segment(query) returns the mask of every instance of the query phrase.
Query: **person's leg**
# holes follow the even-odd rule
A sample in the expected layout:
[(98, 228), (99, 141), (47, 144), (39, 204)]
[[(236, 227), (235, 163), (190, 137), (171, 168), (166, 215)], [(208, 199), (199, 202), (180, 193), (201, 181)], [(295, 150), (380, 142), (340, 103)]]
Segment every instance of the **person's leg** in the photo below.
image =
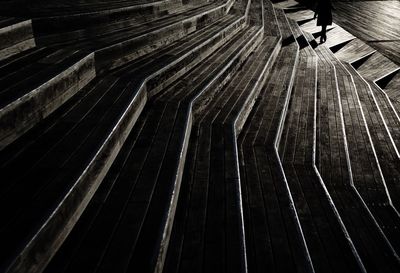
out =
[(326, 33), (327, 26), (326, 25), (322, 25), (321, 37), (321, 41), (324, 42), (325, 42), (327, 38)]

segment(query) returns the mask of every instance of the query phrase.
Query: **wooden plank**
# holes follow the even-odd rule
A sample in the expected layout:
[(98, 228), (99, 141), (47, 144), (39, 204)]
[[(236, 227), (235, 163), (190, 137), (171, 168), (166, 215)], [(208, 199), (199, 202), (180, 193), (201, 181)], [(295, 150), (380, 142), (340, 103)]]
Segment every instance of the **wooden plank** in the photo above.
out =
[[(319, 46), (316, 51), (321, 61), (319, 68), (318, 80), (319, 84), (320, 100), (318, 104), (319, 111), (318, 130), (319, 130), (317, 151), (319, 151), (318, 156), (318, 168), (325, 183), (347, 228), (359, 254), (367, 270), (377, 270), (389, 272), (398, 266), (396, 259), (393, 255), (389, 246), (382, 236), (381, 232), (366, 208), (350, 184), (350, 173), (347, 165), (345, 139), (345, 135), (342, 126), (347, 126), (349, 122), (342, 124), (341, 110), (339, 98), (336, 88), (336, 77), (333, 68), (329, 62), (329, 54), (332, 54), (325, 46)], [(372, 253), (367, 245), (374, 245), (379, 244), (387, 254), (378, 257), (376, 253)]]
[(359, 59), (371, 54), (375, 52), (376, 50), (371, 47), (364, 42), (357, 38), (352, 40), (342, 48), (334, 54), (336, 55), (339, 60), (346, 62), (351, 63)]
[(357, 69), (359, 72), (365, 79), (373, 81), (379, 80), (387, 75), (392, 73), (400, 69), (400, 67), (389, 59), (380, 53), (379, 52), (375, 52)]

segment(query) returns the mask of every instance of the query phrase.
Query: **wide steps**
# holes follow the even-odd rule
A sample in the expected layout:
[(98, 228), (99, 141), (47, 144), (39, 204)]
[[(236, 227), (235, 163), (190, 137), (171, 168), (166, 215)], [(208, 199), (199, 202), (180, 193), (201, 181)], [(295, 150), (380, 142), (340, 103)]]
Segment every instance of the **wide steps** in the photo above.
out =
[(188, 156), (182, 182), (182, 187), (165, 268), (165, 272), (209, 272), (215, 270), (219, 272), (243, 272), (245, 264), (243, 251), (244, 237), (240, 228), (242, 224), (240, 204), (240, 188), (236, 137), (247, 117), (264, 83), (279, 48), (278, 38), (266, 36), (259, 46), (233, 78), (228, 85), (218, 92), (213, 91), (203, 94), (195, 105), (195, 120), (188, 149)]
[[(85, 88), (79, 97), (75, 98), (57, 113), (55, 119), (50, 119), (2, 153), (2, 162), (3, 173), (8, 182), (2, 185), (2, 202), (16, 204), (15, 210), (6, 212), (11, 218), (4, 222), (4, 231), (2, 235), (15, 234), (6, 240), (11, 244), (17, 238), (23, 241), (27, 239), (29, 230), (23, 229), (18, 232), (12, 228), (14, 222), (17, 226), (25, 221), (43, 221), (51, 207), (56, 209), (51, 218), (62, 223), (54, 223), (46, 220), (46, 225), (59, 227), (50, 228), (54, 238), (64, 238), (69, 230), (61, 229), (66, 222), (77, 218), (72, 214), (80, 214), (107, 171), (146, 102), (147, 92), (154, 92), (173, 81), (211, 53), (239, 30), (243, 25), (243, 21), (239, 18), (226, 25), (210, 27), (205, 33), (196, 33), (178, 45), (173, 44), (160, 53), (156, 58), (152, 55), (145, 57), (114, 73), (107, 77), (95, 80)], [(57, 204), (67, 192), (81, 195), (76, 200), (74, 196), (67, 197), (61, 204), (68, 207), (69, 216), (65, 214)], [(50, 240), (44, 244), (57, 245), (47, 247), (50, 253), (57, 249), (60, 239), (56, 242)], [(28, 163), (23, 171), (15, 176), (15, 170)], [(39, 203), (34, 207), (25, 205), (30, 202)], [(33, 190), (28, 198), (27, 186)], [(13, 255), (13, 251), (8, 250), (4, 255)], [(42, 229), (38, 233), (43, 232), (43, 236), (48, 236), (46, 231)], [(35, 158), (36, 164), (31, 164), (30, 158)], [(41, 181), (34, 185), (28, 181)], [(63, 217), (59, 218), (58, 212), (63, 213)], [(49, 208), (47, 210), (39, 209), (45, 207)], [(23, 202), (17, 204), (17, 199)], [(32, 215), (29, 220), (26, 215)], [(33, 210), (26, 213), (26, 209)], [(56, 180), (60, 182), (49, 183)]]
[[(3, 79), (4, 89), (2, 93), (2, 108), (0, 114), (0, 121), (2, 125), (2, 136), (1, 145), (2, 149), (56, 109), (79, 91), (98, 74), (123, 65), (157, 49), (163, 47), (204, 27), (207, 20), (199, 26), (191, 25), (189, 30), (184, 27), (183, 33), (177, 34), (172, 38), (170, 36), (176, 24), (155, 24), (152, 32), (148, 30), (143, 34), (137, 33), (138, 37), (132, 40), (113, 44), (113, 39), (120, 36), (115, 33), (102, 38), (107, 44), (94, 41), (79, 43), (65, 48), (61, 48), (57, 46), (46, 49), (38, 48), (4, 64), (2, 69), (7, 72)], [(212, 11), (207, 7), (202, 11), (197, 10), (190, 15), (186, 15), (191, 20), (196, 21), (196, 16), (200, 16), (198, 21)], [(219, 21), (217, 20), (214, 24), (226, 24), (228, 17), (224, 17)], [(143, 47), (143, 40), (148, 42), (151, 38), (155, 44), (148, 43)], [(15, 83), (15, 78), (26, 78), (21, 82)], [(180, 27), (185, 23), (179, 22)], [(170, 34), (165, 35), (165, 31)]]
[[(89, 273), (100, 263), (100, 271), (107, 272), (111, 269), (118, 272), (124, 268), (141, 268), (141, 272), (153, 272), (154, 268), (161, 270), (174, 214), (180, 186), (180, 179), (185, 158), (192, 121), (191, 106), (193, 100), (208, 88), (218, 88), (224, 81), (224, 77), (230, 74), (235, 65), (230, 64), (233, 58), (239, 60), (244, 58), (241, 45), (251, 44), (256, 30), (248, 28), (239, 33), (235, 37), (199, 66), (188, 72), (181, 80), (162, 91), (150, 104), (145, 113), (138, 121), (138, 125), (132, 132), (110, 172), (103, 183), (104, 185), (95, 196), (91, 204), (66, 243), (49, 267), (47, 272), (59, 272), (58, 268), (65, 268), (67, 272), (74, 272), (83, 265)], [(97, 246), (90, 259), (85, 259), (78, 253), (85, 253), (93, 247), (93, 240), (97, 241)], [(189, 93), (185, 83), (189, 78), (194, 81)], [(106, 199), (99, 204), (98, 202), (105, 193), (106, 189)], [(114, 255), (121, 249), (127, 249), (120, 255)], [(117, 222), (111, 219), (122, 219)], [(134, 183), (126, 183), (133, 179)], [(132, 230), (134, 221), (136, 228)], [(213, 70), (217, 73), (208, 73)]]
[(287, 117), (279, 149), (285, 175), (292, 194), (294, 203), (299, 215), (299, 219), (310, 254), (316, 272), (342, 272), (346, 270), (353, 272), (362, 272), (356, 257), (352, 252), (352, 246), (346, 238), (347, 234), (340, 218), (336, 215), (335, 206), (330, 201), (331, 197), (318, 177), (313, 168), (314, 142), (314, 116), (316, 101), (318, 58), (307, 42), (296, 22), (289, 20), (291, 28), (300, 47), (300, 55)]
[(249, 271), (260, 272), (268, 269), (279, 272), (291, 271), (304, 272), (311, 270), (309, 259), (298, 222), (296, 212), (288, 208), (294, 204), (284, 180), (284, 176), (275, 147), (281, 131), (296, 69), (297, 61), (298, 47), (295, 43), (282, 10), (276, 10), (282, 37), (283, 45), (264, 87), (260, 94), (260, 99), (256, 103), (243, 130), (239, 139), (239, 162), (241, 162), (241, 179), (243, 195), (244, 221)]
[(24, 20), (16, 18), (4, 17), (0, 17), (0, 61), (8, 58), (14, 55), (27, 50), (31, 48), (35, 47), (35, 41), (33, 37), (32, 24), (32, 20)]
[(394, 63), (386, 57), (379, 52), (375, 52), (375, 53), (368, 57), (357, 69), (360, 74), (367, 80), (376, 81), (400, 69), (400, 67)]
[[(92, 44), (101, 43), (107, 43), (107, 39), (114, 42), (108, 44), (110, 44), (136, 37), (149, 32), (149, 34), (158, 29), (159, 32), (168, 26), (170, 30), (175, 30), (186, 21), (186, 25), (195, 25), (196, 20), (203, 15), (207, 14), (211, 15), (217, 11), (220, 15), (224, 13), (226, 3), (209, 3), (211, 4), (193, 5), (187, 5), (175, 10), (175, 13), (167, 14), (161, 17), (150, 15), (140, 21), (138, 17), (134, 16), (130, 19), (112, 22), (114, 21), (94, 25), (84, 28), (73, 30), (69, 30), (69, 24), (62, 24), (58, 27), (66, 30), (52, 33), (38, 30), (37, 39), (38, 43), (42, 45), (55, 44), (53, 43), (70, 44), (72, 42), (90, 40)], [(178, 31), (170, 34), (179, 35)], [(49, 30), (44, 26), (43, 28), (47, 31)], [(211, 22), (212, 17), (208, 21), (206, 22)], [(107, 37), (105, 40), (101, 37)]]
[[(315, 49), (320, 60), (319, 64), (318, 80), (319, 86), (320, 98), (317, 103), (318, 107), (317, 134), (317, 167), (326, 186), (331, 195), (337, 209), (340, 214), (354, 244), (366, 269), (381, 272), (389, 272), (398, 267), (397, 263), (397, 259), (394, 252), (372, 214), (364, 202), (360, 194), (352, 185), (352, 178), (349, 170), (350, 166), (348, 151), (348, 144), (345, 133), (343, 112), (339, 94), (337, 89), (338, 81), (335, 70), (330, 60), (327, 47), (321, 46)], [(372, 245), (380, 248), (379, 254), (376, 252), (371, 252)]]
[(353, 39), (343, 47), (335, 53), (335, 56), (339, 59), (344, 62), (352, 63), (374, 53), (376, 50), (369, 46), (364, 42), (359, 39)]
[(35, 31), (39, 36), (69, 32), (87, 29), (94, 31), (99, 30), (100, 25), (104, 28), (107, 24), (109, 29), (118, 29), (118, 26), (125, 26), (139, 24), (167, 16), (177, 12), (183, 8), (181, 1), (173, 0), (165, 1), (150, 1), (139, 3), (131, 3), (114, 7), (108, 3), (97, 3), (90, 5), (75, 7), (70, 12), (66, 7), (59, 11), (56, 9), (49, 9), (42, 15), (32, 12), (29, 14), (33, 19), (33, 23)]
[(0, 224), (0, 272), (94, 272), (266, 272), (397, 272), (400, 267), (400, 151), (400, 103), (396, 100), (400, 74), (398, 66), (336, 24), (328, 26), (327, 43), (317, 44), (320, 29), (313, 18), (314, 13), (294, 0), (281, 1), (275, 4), (264, 0), (53, 0), (3, 0), (0, 10), (0, 63), (0, 211), (3, 219)]
[(400, 226), (400, 216), (394, 207), (390, 203), (390, 196), (398, 196), (398, 192), (395, 185), (396, 181), (391, 181), (391, 177), (397, 177), (398, 171), (395, 169), (382, 173), (383, 165), (390, 164), (385, 162), (376, 152), (374, 141), (379, 139), (372, 139), (369, 127), (366, 122), (365, 113), (361, 107), (357, 90), (352, 76), (332, 54), (327, 55), (335, 66), (338, 85), (338, 91), (341, 101), (344, 124), (345, 136), (347, 140), (349, 153), (350, 168), (352, 172), (352, 182), (369, 208), (397, 252), (399, 252), (400, 240), (400, 231), (396, 231), (397, 227)]

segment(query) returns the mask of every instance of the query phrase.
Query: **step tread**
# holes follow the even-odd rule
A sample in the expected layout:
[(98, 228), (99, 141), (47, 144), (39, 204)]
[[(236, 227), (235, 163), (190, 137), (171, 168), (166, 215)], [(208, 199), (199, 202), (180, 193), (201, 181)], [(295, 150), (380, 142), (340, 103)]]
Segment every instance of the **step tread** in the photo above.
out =
[(399, 66), (386, 57), (380, 53), (379, 52), (375, 52), (357, 69), (362, 76), (366, 79), (368, 80), (375, 81), (399, 69)]
[[(389, 272), (397, 267), (396, 261), (387, 245), (383, 239), (378, 228), (361, 201), (350, 186), (350, 178), (346, 161), (344, 141), (336, 87), (336, 78), (330, 61), (328, 49), (324, 46), (320, 46), (315, 50), (320, 59), (319, 66), (318, 78), (320, 98), (318, 104), (319, 117), (317, 121), (317, 166), (324, 182), (338, 210), (358, 252), (367, 270), (376, 270), (384, 272)], [(379, 253), (372, 253), (369, 245), (381, 248)]]
[[(394, 169), (385, 172), (381, 175), (380, 170), (387, 168), (385, 160), (377, 154), (375, 156), (375, 143), (373, 138), (369, 139), (370, 130), (363, 118), (365, 111), (361, 112), (361, 107), (358, 101), (358, 91), (353, 81), (354, 77), (346, 70), (336, 58), (331, 54), (331, 60), (335, 65), (344, 118), (346, 132), (346, 136), (349, 146), (349, 152), (354, 184), (379, 224), (384, 230), (384, 232), (398, 253), (400, 249), (395, 242), (400, 241), (399, 233), (394, 232), (400, 224), (400, 218), (389, 204), (389, 197), (386, 192), (386, 185), (394, 196), (398, 196), (398, 187), (393, 187), (397, 181), (393, 181), (392, 177), (397, 177), (398, 170)], [(379, 159), (379, 163), (375, 162)]]
[(337, 52), (334, 54), (342, 61), (351, 63), (375, 52), (376, 50), (371, 47), (364, 42), (359, 39), (356, 38), (351, 41), (342, 48)]
[[(129, 154), (129, 159), (122, 165), (114, 165), (104, 183), (113, 179), (113, 187), (109, 189), (108, 198), (96, 209), (100, 211), (98, 215), (89, 215), (85, 213), (82, 219), (95, 217), (93, 225), (80, 227), (84, 230), (90, 230), (85, 237), (81, 239), (83, 243), (74, 251), (74, 255), (67, 259), (63, 256), (63, 247), (59, 254), (61, 258), (55, 258), (56, 269), (60, 266), (56, 263), (70, 263), (66, 271), (75, 272), (75, 267), (86, 266), (89, 273), (95, 264), (100, 263), (100, 271), (107, 271), (112, 266), (114, 270), (120, 270), (120, 266), (128, 268), (140, 264), (142, 269), (150, 272), (156, 254), (154, 250), (159, 239), (162, 217), (165, 212), (168, 197), (164, 191), (170, 191), (174, 178), (173, 174), (179, 163), (179, 158), (181, 142), (186, 130), (188, 105), (214, 75), (208, 72), (212, 69), (218, 70), (226, 64), (226, 58), (236, 50), (240, 40), (244, 40), (253, 30), (246, 29), (235, 36), (234, 40), (227, 45), (217, 51), (203, 64), (186, 74), (180, 81), (184, 82), (189, 78), (195, 78), (194, 85), (190, 92), (181, 92), (189, 89), (184, 85), (174, 84), (169, 91), (180, 95), (165, 100), (156, 98), (139, 120), (139, 124), (143, 124), (132, 131), (126, 146), (122, 147), (122, 154)], [(82, 261), (80, 253), (86, 253), (88, 249), (93, 249), (93, 241), (97, 241), (97, 251), (93, 252), (91, 257)], [(78, 229), (71, 234), (71, 240), (80, 233)], [(136, 223), (136, 232), (131, 232), (132, 222)], [(118, 221), (107, 221), (111, 217), (118, 217)], [(95, 223), (106, 221), (107, 227)], [(119, 252), (123, 248), (127, 252)], [(119, 251), (112, 251), (115, 247)], [(121, 162), (118, 158), (116, 162)], [(143, 255), (147, 255), (145, 260)], [(75, 244), (80, 242), (69, 243)]]
[(234, 121), (239, 114), (240, 109), (246, 104), (247, 97), (252, 93), (253, 85), (266, 65), (278, 41), (277, 38), (268, 37), (249, 58), (228, 84), (218, 93), (204, 94), (210, 101), (206, 107), (200, 105), (197, 111), (189, 148), (189, 152), (182, 183), (182, 193), (178, 204), (176, 217), (166, 263), (166, 272), (184, 272), (201, 270), (202, 267), (206, 273), (213, 269), (221, 273), (226, 266), (228, 272), (236, 272), (242, 270), (242, 260), (239, 210), (236, 197), (238, 175), (234, 150), (236, 143), (232, 129), (234, 125)]
[[(14, 147), (17, 151), (10, 149), (2, 155), (2, 169), (5, 177), (10, 177), (6, 185), (2, 184), (2, 201), (7, 200), (14, 203), (17, 199), (23, 201), (16, 206), (17, 214), (15, 210), (6, 212), (12, 218), (4, 222), (4, 226), (15, 218), (14, 223), (25, 221), (41, 221), (47, 211), (38, 209), (39, 205), (49, 208), (67, 191), (71, 184), (87, 165), (100, 145), (113, 127), (116, 121), (135, 95), (145, 76), (147, 76), (175, 60), (181, 54), (189, 51), (200, 41), (192, 41), (188, 38), (189, 49), (183, 46), (170, 45), (169, 52), (176, 52), (171, 55), (166, 54), (153, 59), (145, 60), (138, 63), (133, 63), (104, 79), (97, 79), (84, 89), (85, 96), (60, 114), (59, 119), (48, 124), (38, 132), (33, 132), (34, 142), (27, 136), (25, 146), (17, 143)], [(33, 216), (28, 219), (24, 218), (27, 204), (32, 201), (38, 203), (29, 215), (38, 215), (35, 220)], [(211, 28), (209, 35), (217, 33), (228, 27), (223, 25), (216, 29)], [(12, 230), (12, 225), (8, 225), (6, 229), (14, 235), (8, 241), (15, 240), (17, 232)], [(27, 164), (24, 172), (15, 175), (15, 170)], [(33, 188), (28, 197), (27, 187)], [(28, 181), (41, 181), (34, 185)], [(209, 36), (204, 36), (202, 41), (207, 40)], [(47, 184), (51, 180), (59, 182)], [(14, 154), (9, 160), (7, 155)], [(25, 236), (20, 236), (20, 240), (24, 240)], [(33, 166), (31, 160), (36, 161)], [(13, 195), (16, 199), (9, 199)], [(52, 192), (51, 196), (45, 194)], [(26, 234), (26, 228), (22, 233)]]

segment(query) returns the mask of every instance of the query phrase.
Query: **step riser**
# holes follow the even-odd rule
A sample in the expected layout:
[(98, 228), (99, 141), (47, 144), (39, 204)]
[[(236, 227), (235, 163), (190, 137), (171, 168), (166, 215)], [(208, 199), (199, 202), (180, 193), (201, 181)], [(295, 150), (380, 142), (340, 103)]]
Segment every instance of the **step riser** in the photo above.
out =
[(258, 41), (261, 41), (262, 37), (262, 31), (260, 30), (255, 35), (242, 49), (213, 79), (210, 84), (203, 89), (189, 105), (187, 109), (187, 120), (185, 126), (185, 132), (182, 143), (180, 157), (173, 190), (170, 195), (171, 197), (170, 206), (167, 213), (165, 226), (161, 243), (155, 271), (157, 273), (161, 273), (163, 268), (167, 251), (172, 228), (174, 218), (179, 195), (179, 191), (182, 179), (188, 145), (193, 122), (193, 109), (196, 102), (200, 96), (212, 88), (213, 91), (220, 90), (228, 83), (227, 78), (230, 79), (237, 70), (246, 59), (253, 49), (258, 45)]
[[(155, 19), (163, 15), (170, 13), (170, 11), (178, 8), (181, 4), (174, 1), (167, 1), (163, 2), (160, 2), (125, 8), (121, 8), (114, 10), (92, 13), (85, 13), (73, 15), (68, 15), (33, 19), (33, 25), (36, 34), (40, 36), (46, 35), (54, 33), (59, 35), (60, 32), (68, 32), (78, 30), (82, 30), (89, 27), (96, 27), (102, 24), (112, 24), (119, 21), (131, 19), (137, 23)], [(65, 40), (61, 36), (59, 41)]]
[(181, 184), (186, 158), (193, 121), (193, 117), (191, 109), (188, 112), (187, 123), (183, 126), (186, 128), (184, 136), (181, 145), (181, 150), (179, 162), (176, 174), (176, 178), (171, 196), (171, 201), (166, 216), (166, 221), (162, 236), (161, 242), (159, 247), (159, 251), (155, 268), (154, 273), (162, 273), (166, 257), (174, 219), (180, 191)]
[(41, 272), (61, 245), (79, 218), (107, 173), (123, 144), (129, 134), (145, 105), (147, 100), (147, 96), (145, 88), (141, 88), (117, 123), (108, 137), (74, 185), (45, 223), (35, 235), (31, 241), (24, 249), (6, 272)]
[(5, 27), (0, 29), (0, 60), (2, 60), (21, 52), (31, 48), (35, 47), (35, 40), (33, 39), (32, 24), (32, 20), (29, 20)]
[[(290, 81), (288, 85), (288, 90), (289, 90), (286, 98), (285, 101), (284, 107), (281, 115), (279, 124), (278, 128), (278, 132), (276, 136), (274, 145), (277, 152), (278, 148), (279, 150), (279, 145), (281, 140), (283, 129), (286, 118), (289, 105), (289, 103), (294, 82), (296, 73), (295, 72), (297, 68), (299, 55), (299, 51), (297, 51), (296, 61), (294, 65), (290, 79)], [(278, 158), (279, 158), (279, 154), (277, 153)]]
[(200, 48), (191, 52), (182, 60), (177, 64), (175, 64), (171, 67), (167, 67), (162, 71), (158, 74), (151, 78), (147, 83), (148, 88), (149, 92), (149, 96), (153, 96), (159, 92), (164, 88), (176, 80), (198, 64), (199, 63), (206, 58), (227, 41), (240, 31), (244, 26), (245, 19), (243, 18), (238, 20), (217, 35), (213, 37), (204, 44), (202, 44)]
[[(27, 95), (5, 107), (0, 113), (1, 134), (3, 138), (0, 143), (0, 150), (15, 140), (40, 121), (46, 117), (79, 91), (96, 76), (93, 53), (91, 54), (53, 79), (27, 94)], [(224, 42), (244, 27), (244, 17), (236, 21), (216, 35), (201, 47), (197, 48), (183, 59), (168, 65), (157, 75), (152, 75), (147, 83), (148, 90), (152, 90), (151, 95), (156, 93), (170, 83), (178, 78), (205, 58)]]
[(35, 47), (36, 45), (34, 38), (32, 38), (27, 40), (26, 40), (13, 45), (7, 48), (0, 50), (0, 60), (2, 60), (10, 57), (14, 55), (27, 50)]
[[(54, 254), (61, 245), (82, 213), (110, 167), (143, 108), (147, 100), (148, 93), (147, 82), (155, 75), (152, 75), (143, 83), (130, 107), (125, 113), (116, 127), (117, 129), (111, 132), (107, 140), (86, 169), (87, 170), (75, 184), (75, 187), (70, 190), (69, 195), (65, 197), (51, 217), (36, 235), (31, 244), (24, 249), (20, 256), (14, 263), (8, 272), (18, 272), (23, 269), (30, 268), (31, 272), (38, 272), (45, 267)], [(180, 180), (183, 170), (186, 149), (191, 126), (191, 117), (188, 121), (185, 136), (183, 139), (181, 150), (182, 160), (180, 160), (175, 183), (175, 191), (179, 189), (180, 184)], [(172, 225), (172, 221), (175, 210), (177, 199), (177, 193), (170, 202), (171, 206), (168, 212), (167, 222), (161, 246), (168, 246), (167, 242)], [(165, 257), (165, 252), (161, 251), (158, 258), (157, 268), (161, 268)], [(240, 28), (243, 24), (242, 19), (232, 25), (236, 27), (231, 32), (236, 33), (237, 23)], [(34, 268), (32, 266), (32, 259), (43, 262)], [(40, 253), (40, 257), (35, 256), (35, 253)], [(221, 37), (226, 37), (225, 34)]]
[(277, 57), (281, 47), (281, 40), (278, 44), (274, 49), (269, 60), (266, 64), (262, 73), (254, 85), (254, 89), (248, 97), (246, 102), (243, 106), (236, 120), (234, 125), (234, 129), (237, 135), (239, 135), (243, 127), (246, 122), (248, 117), (251, 112), (256, 101), (266, 81), (267, 77), (270, 73), (273, 65)]
[(210, 11), (177, 23), (168, 26), (147, 34), (142, 35), (102, 49), (95, 52), (96, 68), (97, 73), (101, 73), (107, 70), (119, 67), (159, 48), (170, 44), (201, 28), (214, 20), (216, 20), (224, 15), (224, 6), (220, 6)]
[(94, 64), (94, 55), (90, 54), (57, 76), (28, 93), (24, 96), (13, 102), (0, 110), (0, 134), (2, 138), (0, 141), (0, 150), (1, 150), (54, 111), (66, 101), (79, 91), (96, 76)]

